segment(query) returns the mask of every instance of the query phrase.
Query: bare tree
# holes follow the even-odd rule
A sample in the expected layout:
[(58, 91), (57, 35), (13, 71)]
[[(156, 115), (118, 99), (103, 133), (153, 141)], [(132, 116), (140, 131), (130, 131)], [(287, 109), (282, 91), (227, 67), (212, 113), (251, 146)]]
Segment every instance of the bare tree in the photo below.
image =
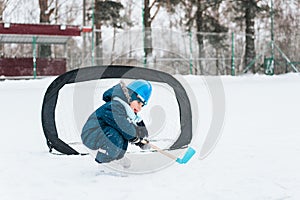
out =
[(299, 51), (298, 47), (300, 46), (300, 33), (299, 29), (300, 25), (300, 1), (289, 0), (285, 1), (274, 1), (274, 8), (277, 12), (275, 14), (274, 18), (275, 23), (274, 24), (274, 29), (275, 41), (277, 45), (281, 48), (281, 50), (287, 54), (291, 60), (299, 63), (300, 59)]
[[(50, 17), (55, 10), (55, 7), (51, 8), (50, 7), (48, 3), (48, 0), (39, 0), (40, 12), (40, 23), (45, 23), (49, 24), (50, 22)], [(39, 57), (50, 57), (51, 55), (51, 45), (43, 44), (42, 43), (39, 47)]]
[[(185, 21), (186, 21), (185, 25), (189, 32), (193, 30), (195, 25), (196, 30), (196, 34), (198, 46), (198, 57), (201, 58), (198, 62), (199, 66), (199, 69), (195, 69), (195, 74), (204, 74), (204, 68), (203, 70), (204, 65), (201, 59), (206, 57), (205, 53), (204, 42), (205, 38), (203, 32), (212, 32), (219, 33), (228, 31), (227, 27), (221, 24), (218, 17), (218, 12), (219, 6), (223, 0), (216, 0), (212, 1), (206, 0), (182, 0), (177, 2), (183, 6), (185, 10)], [(222, 37), (209, 37), (208, 39), (210, 43), (212, 43), (215, 47), (219, 46), (220, 47), (222, 43)], [(169, 1), (173, 3), (175, 2)]]
[(3, 22), (3, 13), (7, 6), (9, 2), (9, 0), (0, 0), (0, 22)]
[[(153, 21), (158, 13), (159, 9), (160, 9), (161, 5), (160, 1), (156, 0), (154, 0), (150, 5), (150, 0), (144, 0), (143, 17), (144, 36), (144, 59), (145, 57), (144, 63), (147, 64), (149, 59), (152, 59), (152, 50), (153, 52), (152, 43), (152, 34), (151, 25)], [(154, 10), (155, 9), (154, 13), (151, 17), (151, 10)]]
[[(4, 22), (3, 21), (3, 13), (5, 10), (9, 1), (10, 0), (0, 0), (0, 23)], [(1, 43), (0, 45), (1, 55), (0, 55), (1, 57), (4, 56), (4, 44)]]

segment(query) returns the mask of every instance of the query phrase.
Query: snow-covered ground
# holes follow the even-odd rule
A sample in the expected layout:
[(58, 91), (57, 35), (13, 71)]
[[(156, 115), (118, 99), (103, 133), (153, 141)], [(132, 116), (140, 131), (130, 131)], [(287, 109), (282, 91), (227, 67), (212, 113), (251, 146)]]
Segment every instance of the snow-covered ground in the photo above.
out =
[[(139, 175), (112, 172), (96, 164), (90, 156), (66, 156), (50, 154), (46, 145), (41, 123), (41, 108), (45, 91), (54, 78), (48, 78), (37, 80), (0, 81), (0, 118), (1, 122), (0, 153), (0, 200), (7, 200), (55, 200), (122, 199), (152, 200), (157, 199), (226, 199), (230, 200), (237, 199), (300, 199), (300, 119), (300, 74), (288, 74), (277, 76), (249, 75), (237, 77), (221, 76), (224, 89), (226, 112), (222, 135), (214, 149), (206, 158), (200, 159), (198, 154), (185, 165), (174, 164), (162, 170), (151, 173)], [(199, 116), (195, 116), (199, 122), (197, 139), (202, 141), (204, 133), (208, 131), (212, 114), (212, 106), (209, 97), (211, 91), (207, 91), (206, 77), (194, 76), (185, 76), (193, 91), (198, 102)], [(201, 141), (192, 141), (198, 153), (202, 150)], [(213, 80), (220, 77), (208, 77)]]

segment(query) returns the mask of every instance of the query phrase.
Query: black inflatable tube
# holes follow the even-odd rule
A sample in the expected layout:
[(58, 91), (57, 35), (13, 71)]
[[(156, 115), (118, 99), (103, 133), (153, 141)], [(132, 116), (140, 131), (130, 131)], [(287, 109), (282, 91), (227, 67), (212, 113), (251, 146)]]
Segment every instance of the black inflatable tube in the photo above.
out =
[(69, 155), (78, 155), (79, 153), (59, 138), (56, 127), (55, 118), (55, 112), (59, 91), (63, 87), (67, 84), (101, 79), (118, 78), (141, 79), (158, 82), (166, 83), (173, 88), (179, 105), (181, 134), (170, 148), (171, 149), (176, 149), (181, 148), (189, 144), (192, 138), (192, 118), (190, 101), (185, 90), (178, 80), (169, 74), (156, 70), (132, 66), (112, 65), (107, 66), (94, 66), (72, 70), (61, 75), (54, 80), (49, 86), (44, 96), (42, 108), (42, 126), (50, 151), (54, 148), (61, 153)]

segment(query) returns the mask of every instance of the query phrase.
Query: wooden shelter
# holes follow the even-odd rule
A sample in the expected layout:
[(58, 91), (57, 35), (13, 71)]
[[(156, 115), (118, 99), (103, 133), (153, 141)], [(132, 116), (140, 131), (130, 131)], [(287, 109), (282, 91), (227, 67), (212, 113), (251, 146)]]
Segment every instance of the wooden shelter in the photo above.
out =
[(0, 64), (0, 76), (34, 76), (34, 78), (37, 76), (45, 76), (58, 75), (62, 74), (66, 72), (67, 60), (65, 55), (63, 58), (50, 58), (52, 57), (39, 58), (36, 53), (37, 45), (42, 44), (50, 45), (53, 44), (63, 45), (65, 46), (70, 38), (76, 36), (80, 36), (82, 31), (79, 26), (61, 25), (39, 24), (27, 24), (5, 23), (0, 23), (0, 43), (5, 44), (9, 43), (22, 44), (32, 44), (32, 57), (7, 57), (1, 51)]

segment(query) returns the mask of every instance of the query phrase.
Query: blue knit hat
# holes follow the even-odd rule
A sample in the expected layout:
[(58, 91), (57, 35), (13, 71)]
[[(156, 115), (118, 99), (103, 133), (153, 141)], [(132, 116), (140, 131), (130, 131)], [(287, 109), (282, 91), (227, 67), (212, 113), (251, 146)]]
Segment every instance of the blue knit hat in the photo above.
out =
[(131, 101), (137, 100), (145, 105), (146, 105), (150, 98), (152, 91), (152, 86), (149, 81), (143, 80), (139, 79), (141, 80), (136, 80), (130, 83), (127, 87), (131, 91), (129, 95), (131, 96)]

